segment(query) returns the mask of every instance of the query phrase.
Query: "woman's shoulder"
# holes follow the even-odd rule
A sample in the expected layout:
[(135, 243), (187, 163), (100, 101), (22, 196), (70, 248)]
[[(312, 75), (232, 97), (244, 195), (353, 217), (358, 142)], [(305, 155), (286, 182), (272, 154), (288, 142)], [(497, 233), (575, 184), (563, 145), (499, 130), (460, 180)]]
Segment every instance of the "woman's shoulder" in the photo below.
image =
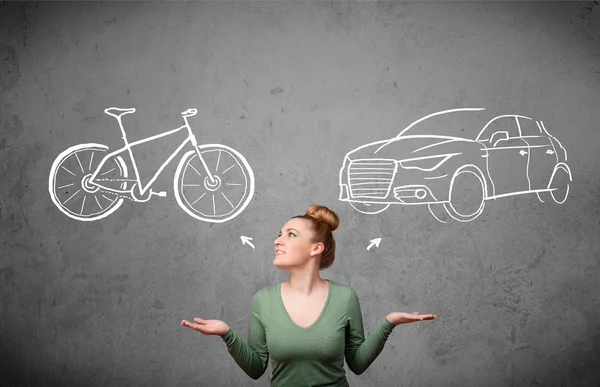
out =
[(265, 285), (257, 290), (254, 296), (255, 297), (266, 297), (271, 296), (275, 294), (280, 284), (279, 283), (275, 283), (273, 284), (269, 284)]
[(329, 279), (328, 280), (332, 285), (337, 287), (338, 288), (352, 289), (351, 288), (350, 286), (333, 280)]
[(341, 294), (339, 295), (351, 296), (355, 291), (351, 286), (344, 284), (331, 280), (329, 280), (330, 284), (335, 288), (336, 293)]

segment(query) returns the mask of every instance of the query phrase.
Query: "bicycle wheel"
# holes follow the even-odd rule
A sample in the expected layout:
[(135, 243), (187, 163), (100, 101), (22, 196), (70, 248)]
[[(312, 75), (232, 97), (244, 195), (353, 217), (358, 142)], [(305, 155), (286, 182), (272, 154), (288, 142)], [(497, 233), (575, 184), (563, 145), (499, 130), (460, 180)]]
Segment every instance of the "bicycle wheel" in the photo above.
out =
[(227, 221), (238, 215), (248, 204), (253, 196), (254, 188), (254, 176), (251, 168), (244, 157), (237, 151), (224, 145), (217, 144), (199, 145), (199, 151), (207, 166), (213, 175), (214, 183), (210, 181), (204, 167), (195, 150), (187, 152), (182, 158), (175, 173), (174, 184), (174, 191), (176, 199), (181, 208), (194, 218), (205, 221), (218, 223)]
[[(80, 144), (69, 148), (60, 154), (53, 163), (49, 177), (49, 192), (53, 202), (63, 213), (74, 219), (84, 221), (93, 221), (107, 216), (118, 209), (124, 200), (116, 194), (102, 189), (94, 185), (89, 184), (89, 179), (108, 150), (107, 146), (99, 144)], [(103, 186), (116, 189), (125, 189), (127, 182), (122, 180), (127, 178), (127, 168), (122, 158), (118, 156), (106, 161), (97, 176), (96, 181), (101, 182)]]

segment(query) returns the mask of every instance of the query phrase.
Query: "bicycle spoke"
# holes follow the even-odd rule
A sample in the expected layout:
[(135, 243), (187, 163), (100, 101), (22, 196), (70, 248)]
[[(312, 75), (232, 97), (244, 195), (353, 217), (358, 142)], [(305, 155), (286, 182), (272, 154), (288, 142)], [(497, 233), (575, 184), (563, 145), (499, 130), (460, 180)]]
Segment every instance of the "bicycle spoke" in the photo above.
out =
[(193, 186), (198, 187), (202, 185), (198, 184), (183, 184), (183, 186)]
[(63, 166), (61, 164), (61, 168), (65, 170), (69, 173), (74, 176), (76, 176), (75, 174)]
[(196, 200), (191, 204), (192, 206), (197, 202), (203, 197), (207, 194), (205, 193), (203, 194)]
[(233, 209), (234, 207), (234, 206), (225, 195), (222, 191), (221, 193), (222, 195), (227, 201), (231, 206)]
[(218, 169), (221, 156), (221, 152), (222, 153), (220, 149), (219, 151), (216, 167), (214, 173), (217, 173)]
[(96, 202), (101, 209), (101, 210), (105, 210), (104, 209), (98, 200), (98, 199), (94, 194), (94, 197), (96, 201)]
[(67, 203), (67, 202), (81, 191), (81, 189), (80, 189), (77, 191), (64, 202), (63, 201), (63, 205)]
[(80, 210), (80, 215), (83, 215), (83, 211), (85, 203), (87, 196), (84, 196), (82, 203), (81, 212)]
[(226, 183), (226, 185), (233, 186), (240, 186), (243, 184), (239, 183)]
[(92, 152), (90, 159), (90, 164), (89, 162), (88, 170), (90, 170), (91, 172), (92, 166), (92, 161), (94, 156), (94, 152)]
[(235, 164), (233, 165), (225, 170), (225, 171), (222, 172), (223, 175), (225, 173), (235, 166)]
[(213, 193), (212, 197), (213, 205), (213, 212), (215, 216), (216, 214), (215, 198), (214, 194)]
[(110, 201), (111, 201), (111, 203), (115, 201), (116, 200), (117, 200), (117, 197), (115, 197), (115, 199), (111, 199), (107, 197), (103, 194), (102, 196), (106, 199)]
[(200, 172), (197, 171), (196, 168), (193, 167), (193, 164), (192, 166), (190, 162), (189, 166), (196, 171), (196, 172), (201, 178), (202, 174), (201, 176)]
[(61, 189), (71, 186), (75, 185), (74, 183), (70, 183), (72, 184), (68, 184), (60, 187), (57, 187), (57, 189)]
[(113, 168), (110, 170), (101, 174), (101, 176), (105, 175), (115, 170), (116, 168), (117, 167)]
[(75, 155), (81, 169), (84, 174), (85, 172), (82, 165), (78, 155), (76, 151), (75, 154)]

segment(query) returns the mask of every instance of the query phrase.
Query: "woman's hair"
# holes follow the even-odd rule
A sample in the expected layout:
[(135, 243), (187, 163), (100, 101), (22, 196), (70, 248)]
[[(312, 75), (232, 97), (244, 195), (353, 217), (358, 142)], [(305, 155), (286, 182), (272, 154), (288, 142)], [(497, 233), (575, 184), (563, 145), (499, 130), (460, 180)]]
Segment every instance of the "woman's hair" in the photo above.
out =
[(321, 255), (320, 269), (325, 269), (331, 266), (335, 258), (335, 241), (332, 232), (338, 227), (340, 222), (338, 216), (332, 211), (326, 207), (317, 205), (310, 205), (304, 215), (295, 216), (294, 218), (302, 218), (310, 221), (315, 235), (314, 234), (313, 242), (320, 242), (324, 244), (324, 249)]

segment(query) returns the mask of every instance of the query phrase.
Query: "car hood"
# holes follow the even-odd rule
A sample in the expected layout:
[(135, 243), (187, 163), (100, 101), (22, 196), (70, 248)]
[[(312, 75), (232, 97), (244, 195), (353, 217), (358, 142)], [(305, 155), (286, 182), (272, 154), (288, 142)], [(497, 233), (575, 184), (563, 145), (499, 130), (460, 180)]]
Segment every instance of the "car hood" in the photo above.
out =
[(364, 145), (348, 153), (347, 157), (351, 160), (372, 158), (401, 160), (406, 159), (429, 156), (449, 152), (457, 151), (457, 144), (462, 142), (466, 143), (475, 142), (472, 140), (453, 137), (429, 136), (405, 136), (372, 143)]

